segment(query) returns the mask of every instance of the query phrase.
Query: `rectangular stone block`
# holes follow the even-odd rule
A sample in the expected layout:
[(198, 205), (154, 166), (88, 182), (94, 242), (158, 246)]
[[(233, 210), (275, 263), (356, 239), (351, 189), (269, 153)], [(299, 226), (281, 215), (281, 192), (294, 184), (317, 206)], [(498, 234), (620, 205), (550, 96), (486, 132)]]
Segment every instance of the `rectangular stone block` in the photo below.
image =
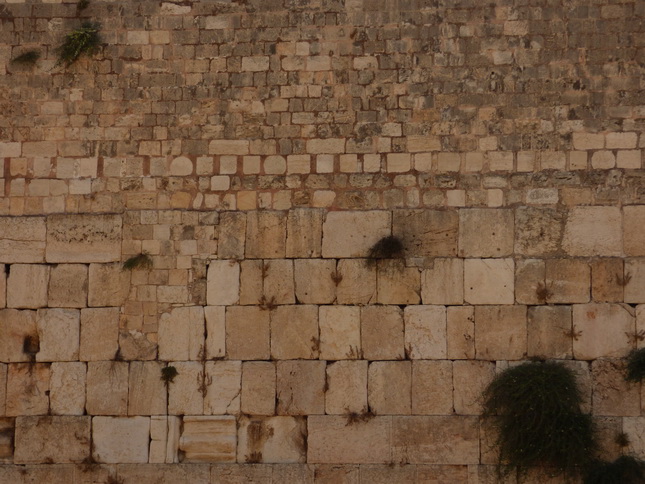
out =
[(444, 360), (432, 361), (424, 361), (418, 360), (412, 362), (412, 376), (411, 409), (412, 414), (417, 415), (447, 415), (453, 413), (453, 362)]
[(90, 456), (90, 439), (91, 418), (86, 416), (49, 416), (35, 417), (21, 416), (16, 419), (15, 446), (14, 464), (40, 464), (53, 462), (60, 463), (79, 463)]
[(6, 274), (8, 267), (3, 264), (0, 264), (0, 309), (6, 307), (6, 280), (7, 276)]
[(34, 363), (15, 363), (8, 366), (6, 398), (6, 416), (47, 415), (49, 411), (50, 369), (50, 364)]
[(362, 354), (360, 312), (360, 308), (355, 306), (321, 306), (319, 310), (320, 345), (320, 358), (327, 360), (355, 359), (360, 358)]
[(150, 428), (150, 417), (92, 417), (92, 456), (98, 463), (147, 463), (149, 452)]
[(238, 433), (237, 461), (241, 463), (304, 463), (306, 459), (306, 419), (301, 417), (281, 417), (242, 417), (239, 422)]
[(39, 308), (47, 306), (47, 287), (49, 279), (50, 267), (45, 265), (27, 264), (12, 264), (10, 267), (10, 272), (7, 278), (7, 290), (6, 303), (8, 308)]
[(420, 278), (420, 270), (416, 267), (406, 267), (404, 259), (396, 259), (388, 260), (386, 259), (377, 261), (377, 303), (382, 304), (418, 304), (420, 301), (421, 283)]
[(43, 262), (45, 257), (46, 233), (46, 225), (44, 217), (0, 217), (0, 262), (5, 263), (36, 263)]
[(47, 236), (46, 259), (48, 263), (99, 262), (113, 262), (121, 260), (122, 219), (120, 215), (79, 215), (56, 214), (48, 216), (47, 223)]
[(454, 407), (455, 413), (463, 415), (479, 415), (482, 411), (482, 393), (495, 376), (495, 363), (486, 361), (474, 361), (454, 361), (453, 367)]
[(376, 273), (375, 266), (367, 264), (366, 259), (343, 259), (338, 261), (336, 275), (337, 284), (336, 291), (338, 304), (352, 304), (365, 305), (376, 300)]
[(183, 420), (183, 430), (179, 442), (179, 448), (184, 454), (184, 462), (236, 462), (236, 457), (237, 438), (236, 419), (232, 416), (209, 417), (199, 416), (186, 416)]
[(218, 229), (218, 257), (221, 259), (237, 259), (239, 260), (244, 258), (246, 231), (246, 213), (232, 212), (224, 212), (220, 214)]
[(149, 463), (163, 463), (176, 464), (179, 462), (178, 449), (181, 430), (181, 418), (173, 416), (152, 416), (150, 423), (150, 439)]
[(291, 258), (315, 258), (321, 256), (322, 244), (322, 233), (323, 211), (319, 209), (301, 208), (296, 208), (288, 212), (287, 223), (286, 252), (286, 257)]
[(113, 361), (92, 361), (88, 363), (87, 382), (86, 410), (89, 415), (127, 415), (128, 407), (128, 386), (129, 366), (127, 362)]
[(0, 363), (0, 416), (6, 415), (6, 403), (7, 381), (8, 365)]
[(396, 306), (366, 306), (361, 309), (361, 339), (362, 353), (364, 358), (370, 360), (403, 359), (405, 355), (404, 347), (405, 343), (405, 338), (403, 316), (403, 312)]
[(474, 315), (474, 307), (470, 306), (455, 306), (451, 307), (447, 307), (447, 357), (450, 359), (475, 359), (475, 338)]
[(237, 415), (240, 411), (241, 380), (242, 376), (242, 362), (238, 361), (209, 361), (205, 363), (203, 371), (207, 380), (213, 382), (209, 387), (207, 392), (204, 396), (204, 413), (208, 415), (219, 415), (230, 414)]
[(123, 269), (121, 264), (90, 264), (89, 269), (89, 278), (88, 305), (91, 307), (98, 307), (119, 306), (123, 305), (128, 296), (130, 289), (131, 272)]
[(159, 346), (159, 359), (166, 361), (197, 360), (201, 358), (200, 354), (204, 349), (205, 339), (204, 341), (205, 324), (203, 307), (199, 306), (181, 307), (173, 308), (170, 312), (162, 314), (159, 320), (158, 342)]
[(434, 306), (424, 305), (422, 306), (407, 306), (404, 310), (405, 336), (405, 345), (407, 357), (411, 359), (443, 359), (447, 357), (447, 335), (446, 312), (445, 306)]
[(247, 258), (284, 258), (286, 249), (286, 239), (287, 217), (285, 212), (264, 212), (254, 211), (247, 213), (246, 242), (246, 248), (245, 253)]
[(13, 362), (26, 362), (35, 359), (35, 355), (39, 350), (39, 345), (36, 321), (36, 311), (9, 309), (0, 310), (0, 361), (8, 363)]
[(514, 248), (516, 253), (529, 256), (540, 256), (551, 255), (557, 253), (561, 247), (564, 229), (564, 222), (567, 216), (564, 212), (549, 208), (537, 207), (519, 207), (515, 213), (515, 241)]
[(546, 303), (547, 296), (549, 295), (549, 291), (546, 285), (546, 265), (544, 260), (532, 259), (517, 260), (515, 271), (515, 299), (517, 303), (538, 305)]
[[(203, 366), (200, 362), (187, 361), (185, 362), (174, 362), (169, 366), (174, 366), (178, 374), (174, 377), (173, 382), (168, 385), (168, 413), (172, 415), (202, 415), (204, 407), (203, 400), (203, 391), (199, 393), (198, 389), (201, 383), (208, 383), (208, 380), (204, 381)], [(208, 385), (206, 385), (206, 391), (208, 391)]]
[(640, 391), (639, 385), (626, 381), (624, 377), (626, 373), (626, 362), (622, 359), (603, 359), (594, 360), (591, 364), (592, 388), (592, 413), (595, 415), (625, 417), (639, 416), (641, 414)]
[(167, 393), (165, 385), (161, 378), (164, 365), (162, 362), (152, 361), (130, 361), (128, 385), (129, 390), (128, 395), (128, 415), (161, 415), (167, 413)]
[(603, 258), (591, 260), (592, 296), (594, 302), (622, 302), (624, 297), (624, 278), (624, 260), (617, 258)]
[(645, 258), (638, 258), (636, 259), (626, 259), (625, 264), (624, 275), (620, 278), (619, 282), (624, 284), (624, 303), (641, 303), (645, 302)]
[(243, 360), (266, 360), (270, 358), (270, 311), (254, 306), (234, 306), (226, 308), (226, 346), (228, 358)]
[[(12, 464), (13, 462), (14, 453), (15, 419), (11, 418), (0, 418), (0, 464)], [(0, 470), (0, 479), (5, 478), (6, 482), (12, 482), (8, 478), (8, 476), (3, 476)], [(0, 415), (4, 415), (4, 413), (0, 411)]]
[(570, 306), (536, 306), (528, 308), (528, 357), (564, 359), (572, 359), (572, 312)]
[(475, 311), (475, 321), (476, 333), (475, 346), (477, 359), (486, 360), (516, 360), (523, 359), (527, 352), (527, 335), (526, 306), (514, 305), (516, 306), (476, 306)]
[(276, 379), (276, 370), (274, 362), (242, 362), (241, 410), (242, 412), (249, 415), (273, 415), (275, 411)]
[(294, 268), (295, 290), (297, 300), (301, 303), (306, 304), (332, 304), (336, 297), (336, 260), (314, 259), (296, 259), (294, 262)]
[(368, 397), (369, 407), (376, 415), (409, 415), (411, 412), (411, 383), (412, 367), (410, 361), (378, 361), (370, 363), (368, 371)]
[(37, 312), (37, 327), (40, 346), (36, 357), (36, 361), (74, 361), (79, 359), (80, 310), (70, 309), (39, 309)]
[(395, 210), (393, 214), (393, 235), (401, 239), (406, 257), (453, 257), (457, 255), (459, 217), (456, 210), (447, 211), (443, 210)]
[(224, 307), (220, 306), (207, 306), (203, 308), (206, 322), (206, 355), (207, 359), (223, 358), (226, 353), (226, 335), (225, 316), (226, 312)]
[(295, 289), (293, 269), (293, 260), (278, 259), (276, 260), (264, 261), (262, 270), (264, 278), (263, 287), (265, 301), (268, 305), (275, 304), (295, 304)]
[(573, 305), (573, 357), (580, 360), (591, 360), (604, 357), (621, 357), (628, 353), (633, 346), (629, 336), (635, 333), (635, 315), (633, 309), (626, 305), (614, 304), (591, 304)]
[(590, 206), (588, 207), (574, 207), (568, 214), (562, 246), (567, 254), (573, 256), (621, 256), (623, 246), (622, 215), (619, 207), (599, 206)]
[(110, 308), (87, 308), (81, 310), (79, 359), (82, 361), (92, 361), (109, 360), (114, 358), (119, 347), (119, 325), (120, 311), (118, 307)]
[(277, 415), (301, 415), (324, 414), (325, 370), (326, 365), (324, 361), (309, 361), (292, 360), (288, 361), (278, 361), (276, 366), (277, 376)]
[(462, 209), (459, 213), (459, 255), (463, 257), (503, 257), (513, 254), (514, 234), (514, 214), (512, 210), (504, 209)]
[(567, 303), (584, 303), (589, 302), (590, 297), (591, 273), (589, 265), (585, 262), (580, 260), (562, 259), (550, 259), (546, 261), (546, 287), (548, 291), (545, 302), (558, 304)]
[(276, 360), (297, 359), (317, 359), (320, 351), (320, 341), (318, 323), (318, 306), (310, 305), (288, 305), (286, 306), (279, 306), (271, 312), (271, 357)]
[(51, 367), (50, 384), (50, 407), (52, 415), (83, 415), (85, 411), (86, 381), (86, 367), (85, 363), (77, 362), (66, 362), (62, 363), (52, 363)]
[(471, 304), (513, 304), (514, 300), (514, 263), (513, 259), (466, 259), (464, 262), (464, 297), (465, 301)]
[(623, 228), (624, 232), (624, 251), (627, 256), (645, 256), (645, 243), (643, 235), (643, 228), (645, 225), (645, 205), (635, 205), (633, 206), (627, 206), (623, 208), (624, 218)]
[(270, 266), (261, 260), (245, 260), (240, 263), (240, 291), (239, 304), (244, 305), (258, 305), (264, 296), (264, 281), (268, 275), (267, 269)]
[(239, 299), (240, 285), (240, 266), (238, 262), (231, 260), (211, 260), (208, 267), (207, 290), (207, 301), (209, 305), (217, 306), (218, 305), (232, 305), (237, 303)]
[(424, 304), (458, 305), (463, 303), (464, 285), (463, 286), (464, 268), (464, 263), (463, 259), (455, 258), (441, 259), (434, 259), (434, 264), (432, 268), (424, 269), (422, 273), (421, 292), (421, 298)]
[(363, 360), (358, 361), (340, 361), (328, 364), (326, 371), (326, 380), (327, 390), (325, 393), (325, 412), (328, 414), (362, 414), (368, 411), (368, 397), (367, 393), (368, 383), (368, 362)]
[(49, 290), (47, 296), (50, 307), (65, 308), (82, 308), (87, 306), (87, 290), (88, 286), (87, 271), (87, 266), (80, 264), (60, 264), (51, 268), (49, 279)]
[(371, 247), (381, 239), (390, 235), (392, 219), (391, 212), (381, 211), (368, 211), (366, 212), (328, 212), (323, 226), (322, 257), (327, 258), (341, 258), (366, 257)]

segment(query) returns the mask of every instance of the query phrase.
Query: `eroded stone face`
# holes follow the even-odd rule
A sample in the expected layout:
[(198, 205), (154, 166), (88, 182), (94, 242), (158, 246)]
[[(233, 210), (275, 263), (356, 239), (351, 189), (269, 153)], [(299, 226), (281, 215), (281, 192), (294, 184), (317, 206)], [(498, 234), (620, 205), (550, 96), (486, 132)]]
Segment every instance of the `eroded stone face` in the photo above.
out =
[(46, 226), (45, 217), (0, 217), (0, 262), (7, 263), (37, 263), (44, 262), (46, 241)]
[(573, 306), (573, 329), (575, 337), (573, 339), (573, 354), (576, 359), (589, 360), (605, 357), (620, 357), (628, 353), (631, 349), (630, 334), (633, 335), (635, 331), (635, 319), (633, 311), (629, 306), (614, 304), (582, 304)]
[(323, 226), (322, 252), (323, 258), (335, 258), (366, 257), (371, 247), (384, 237), (391, 234), (391, 212), (381, 211), (370, 211), (368, 212), (332, 212), (328, 213)]
[(563, 248), (568, 255), (575, 256), (621, 256), (623, 249), (622, 215), (619, 208), (615, 207), (574, 207), (569, 213), (565, 227), (563, 242)]
[(150, 417), (93, 417), (92, 422), (92, 457), (99, 463), (148, 463), (148, 455), (150, 435)]
[(277, 417), (264, 417), (242, 418), (239, 423), (238, 434), (237, 461), (251, 463), (301, 463), (306, 461), (306, 420), (301, 417)]
[(121, 260), (121, 243), (122, 219), (120, 215), (61, 215), (50, 215), (47, 220), (47, 236), (46, 261), (52, 263), (95, 262), (113, 262)]
[(90, 439), (91, 417), (85, 416), (22, 416), (16, 418), (15, 448), (14, 463), (19, 464), (39, 464), (51, 462), (70, 463), (79, 463), (90, 456)]
[(194, 416), (185, 416), (183, 420), (183, 431), (179, 440), (179, 448), (184, 454), (184, 462), (236, 462), (237, 433), (235, 417), (229, 416), (208, 417)]

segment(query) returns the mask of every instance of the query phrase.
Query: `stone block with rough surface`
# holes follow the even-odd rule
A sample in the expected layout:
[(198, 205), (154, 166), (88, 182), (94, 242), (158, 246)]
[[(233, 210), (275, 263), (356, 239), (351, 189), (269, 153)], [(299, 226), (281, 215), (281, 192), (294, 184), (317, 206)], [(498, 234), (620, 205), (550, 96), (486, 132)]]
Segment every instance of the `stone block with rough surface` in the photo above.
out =
[(259, 307), (246, 306), (238, 307), (233, 306), (227, 308), (226, 317), (226, 353), (229, 359), (252, 360), (265, 360), (270, 358), (270, 312)]
[(326, 371), (326, 378), (327, 390), (325, 393), (325, 412), (328, 414), (360, 414), (366, 412), (368, 408), (367, 390), (368, 384), (368, 361), (340, 361), (328, 364)]
[(330, 360), (353, 359), (359, 358), (362, 353), (361, 340), (361, 329), (360, 308), (355, 306), (320, 306), (319, 313), (320, 347), (320, 355), (321, 359)]
[(79, 359), (80, 315), (80, 311), (73, 309), (41, 309), (37, 311), (37, 327), (40, 347), (36, 357), (36, 361), (74, 361)]
[(294, 268), (295, 290), (297, 300), (303, 304), (332, 304), (336, 296), (336, 284), (334, 280), (336, 276), (336, 260), (312, 259), (298, 259), (294, 261)]
[(90, 439), (91, 418), (87, 416), (53, 416), (31, 417), (20, 416), (16, 420), (15, 447), (14, 463), (19, 464), (41, 464), (53, 461), (59, 463), (79, 463), (90, 456)]
[(529, 307), (527, 325), (528, 335), (527, 339), (528, 345), (528, 356), (540, 358), (572, 359), (572, 313), (571, 306), (561, 305), (535, 306)]
[(405, 337), (406, 356), (411, 359), (444, 359), (447, 355), (447, 341), (446, 310), (445, 306), (433, 306), (426, 305), (422, 306), (409, 306), (404, 309)]
[(50, 406), (49, 398), (51, 369), (49, 364), (39, 363), (15, 363), (8, 366), (6, 398), (6, 416), (40, 415), (48, 415)]
[(361, 305), (376, 301), (376, 267), (373, 265), (368, 265), (366, 259), (342, 259), (338, 261), (335, 279), (337, 281), (337, 287), (336, 291), (338, 304), (356, 304)]
[(412, 380), (411, 403), (411, 413), (415, 415), (449, 415), (453, 413), (453, 362), (445, 360), (430, 361), (418, 360), (412, 362)]
[(43, 262), (45, 257), (46, 237), (46, 223), (44, 217), (0, 217), (0, 262), (12, 264), (17, 263), (36, 263)]
[(81, 362), (63, 362), (61, 363), (52, 363), (51, 367), (50, 386), (50, 407), (52, 415), (83, 415), (85, 411), (86, 391), (86, 364)]
[(326, 365), (324, 361), (312, 361), (291, 360), (277, 362), (277, 415), (309, 415), (324, 414), (324, 394)]
[(379, 260), (377, 264), (377, 304), (418, 304), (420, 301), (421, 286), (419, 269), (415, 267), (406, 267), (404, 259), (395, 259), (389, 260)]
[(304, 463), (306, 458), (306, 420), (301, 417), (277, 417), (245, 417), (240, 419), (238, 431), (237, 461), (241, 463)]
[(59, 264), (51, 269), (48, 292), (48, 303), (50, 307), (77, 308), (82, 308), (87, 306), (88, 285), (88, 266), (79, 264)]
[(271, 362), (257, 361), (248, 361), (242, 363), (241, 399), (240, 406), (242, 412), (249, 415), (273, 415), (275, 411), (276, 379), (276, 372), (275, 363)]
[(87, 391), (86, 410), (89, 415), (127, 415), (128, 405), (128, 388), (129, 366), (128, 362), (112, 361), (94, 361), (88, 363), (87, 382)]
[(80, 341), (79, 357), (81, 361), (92, 361), (109, 360), (114, 358), (119, 347), (118, 339), (119, 335), (119, 321), (120, 313), (119, 308), (87, 308), (81, 310)]
[(403, 313), (397, 306), (368, 306), (361, 309), (361, 340), (362, 354), (364, 358), (369, 360), (390, 359), (402, 359), (405, 355), (405, 339)]
[(393, 235), (401, 239), (406, 257), (449, 257), (457, 255), (457, 248), (459, 221), (459, 217), (456, 211), (424, 210), (398, 210), (393, 212)]
[(323, 225), (322, 257), (327, 258), (339, 258), (366, 257), (371, 247), (381, 239), (391, 234), (391, 213), (383, 211), (369, 211), (367, 212), (332, 212), (328, 213)]
[(464, 287), (463, 281), (464, 273), (464, 263), (463, 259), (455, 258), (446, 259), (440, 258), (434, 260), (433, 267), (422, 271), (421, 296), (423, 304), (433, 304), (458, 305), (463, 303)]
[(623, 248), (622, 214), (618, 207), (607, 207), (595, 206), (593, 207), (575, 207), (570, 211), (566, 222), (562, 246), (565, 252), (571, 256), (622, 256)]
[(286, 257), (293, 258), (301, 257), (305, 258), (314, 257), (320, 257), (322, 246), (322, 231), (323, 211), (318, 209), (308, 209), (300, 208), (289, 211), (287, 221), (286, 253)]
[(465, 301), (471, 304), (513, 304), (514, 300), (514, 261), (511, 259), (466, 259), (464, 262), (464, 297)]
[(7, 278), (7, 292), (6, 303), (8, 308), (39, 308), (47, 306), (47, 287), (49, 279), (50, 267), (45, 265), (27, 264), (14, 264), (10, 266), (11, 270)]
[(161, 377), (162, 375), (161, 371), (164, 366), (161, 362), (151, 361), (130, 361), (128, 384), (128, 415), (161, 415), (167, 413), (167, 389)]
[(208, 417), (202, 416), (184, 416), (183, 421), (183, 430), (179, 442), (179, 448), (184, 456), (184, 462), (236, 462), (237, 434), (235, 417), (231, 416)]
[(476, 306), (475, 311), (475, 326), (476, 330), (475, 345), (477, 359), (488, 360), (519, 360), (525, 358), (527, 351), (527, 325), (526, 316), (527, 310), (526, 306)]
[(636, 332), (635, 321), (635, 315), (633, 310), (630, 306), (615, 304), (591, 304), (573, 305), (573, 325), (572, 329), (573, 341), (573, 354), (575, 359), (588, 360), (605, 357), (621, 357), (627, 354), (632, 347), (630, 336)]
[(204, 309), (200, 306), (174, 308), (168, 313), (163, 314), (159, 321), (159, 331), (158, 335), (159, 347), (159, 359), (166, 361), (199, 360), (205, 344), (204, 336), (205, 328)]
[(279, 306), (271, 312), (271, 352), (272, 358), (277, 360), (300, 359), (308, 359), (317, 358), (320, 350), (320, 341), (318, 323), (318, 306), (310, 305), (289, 305), (285, 306)]
[(92, 417), (92, 456), (98, 463), (148, 463), (150, 432), (150, 417)]
[(207, 392), (204, 396), (204, 414), (211, 415), (238, 414), (240, 410), (241, 382), (242, 372), (242, 362), (238, 361), (209, 361), (205, 363), (203, 371), (208, 382), (212, 382), (209, 386)]
[(36, 318), (36, 311), (9, 309), (0, 310), (0, 361), (5, 363), (14, 362), (23, 362), (30, 361), (39, 350), (39, 345)]
[(208, 270), (207, 289), (207, 301), (209, 305), (230, 305), (235, 304), (239, 301), (240, 281), (240, 265), (236, 261), (230, 260), (219, 260), (210, 262)]
[(130, 289), (131, 272), (123, 269), (121, 264), (90, 264), (89, 271), (88, 307), (98, 307), (121, 306), (125, 301), (128, 296)]
[(118, 215), (71, 215), (62, 214), (49, 216), (47, 220), (47, 236), (46, 259), (48, 263), (99, 262), (112, 262), (119, 261), (121, 257), (122, 216)]
[(514, 230), (514, 214), (512, 210), (496, 209), (461, 209), (459, 216), (459, 255), (463, 257), (504, 257), (513, 254)]
[(411, 412), (411, 381), (412, 367), (410, 361), (378, 361), (370, 363), (368, 371), (368, 399), (369, 407), (376, 415), (409, 415)]
[(482, 411), (482, 400), (481, 396), (483, 392), (495, 375), (495, 365), (493, 362), (481, 361), (462, 361), (453, 362), (454, 405), (455, 413), (463, 415), (479, 415)]

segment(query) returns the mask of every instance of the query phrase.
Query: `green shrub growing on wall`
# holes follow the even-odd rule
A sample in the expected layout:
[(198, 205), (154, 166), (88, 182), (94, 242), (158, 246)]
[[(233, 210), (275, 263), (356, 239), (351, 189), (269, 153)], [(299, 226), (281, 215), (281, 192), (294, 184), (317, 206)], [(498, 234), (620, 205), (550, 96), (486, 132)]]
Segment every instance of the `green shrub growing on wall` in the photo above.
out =
[(590, 469), (584, 481), (584, 484), (641, 484), (645, 482), (645, 464), (641, 461), (631, 456), (621, 456), (613, 462), (596, 462)]
[(61, 46), (57, 47), (58, 61), (56, 66), (63, 66), (68, 67), (79, 59), (83, 55), (91, 56), (97, 51), (101, 43), (101, 39), (99, 34), (100, 26), (98, 23), (88, 22), (84, 22), (81, 27), (67, 34)]

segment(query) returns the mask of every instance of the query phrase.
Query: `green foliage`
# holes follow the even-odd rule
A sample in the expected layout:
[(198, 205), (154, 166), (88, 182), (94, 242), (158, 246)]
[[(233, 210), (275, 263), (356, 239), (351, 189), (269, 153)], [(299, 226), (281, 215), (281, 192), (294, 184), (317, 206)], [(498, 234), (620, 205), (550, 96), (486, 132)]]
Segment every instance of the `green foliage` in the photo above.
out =
[(77, 3), (77, 11), (80, 12), (84, 10), (89, 6), (90, 2), (90, 0), (79, 0)]
[(56, 49), (59, 59), (56, 66), (64, 65), (67, 68), (83, 55), (93, 55), (98, 49), (101, 43), (101, 39), (99, 34), (100, 26), (98, 23), (84, 22), (80, 28), (69, 33), (65, 38), (63, 44)]
[(26, 65), (33, 65), (40, 59), (41, 55), (39, 51), (35, 50), (28, 50), (19, 55), (11, 60), (11, 64)]
[(161, 369), (161, 380), (164, 381), (165, 385), (167, 386), (174, 381), (174, 379), (178, 374), (178, 373), (177, 369), (173, 366), (167, 366)]
[(521, 476), (531, 466), (549, 466), (569, 475), (575, 475), (590, 463), (592, 454), (596, 447), (591, 417), (580, 411), (581, 395), (572, 372), (561, 364), (553, 362), (529, 362), (510, 368), (497, 376), (484, 392), (484, 416), (491, 417), (490, 421), (497, 431), (497, 444), (499, 448), (500, 472), (504, 463), (508, 473), (515, 468)]
[(627, 358), (627, 371), (626, 380), (636, 382), (642, 381), (645, 376), (645, 348), (640, 348), (642, 349), (635, 350), (630, 353)]
[(143, 252), (126, 260), (123, 264), (123, 270), (133, 270), (138, 268), (147, 269), (151, 269), (153, 266), (153, 262), (150, 256), (145, 252)]
[(401, 239), (395, 236), (388, 236), (383, 238), (382, 238), (371, 247), (368, 254), (368, 261), (374, 262), (380, 259), (390, 259), (403, 257), (403, 252), (404, 248)]
[(603, 462), (599, 461), (594, 463), (585, 477), (584, 484), (641, 484), (645, 482), (645, 462), (641, 461), (630, 456), (622, 456), (613, 462)]

